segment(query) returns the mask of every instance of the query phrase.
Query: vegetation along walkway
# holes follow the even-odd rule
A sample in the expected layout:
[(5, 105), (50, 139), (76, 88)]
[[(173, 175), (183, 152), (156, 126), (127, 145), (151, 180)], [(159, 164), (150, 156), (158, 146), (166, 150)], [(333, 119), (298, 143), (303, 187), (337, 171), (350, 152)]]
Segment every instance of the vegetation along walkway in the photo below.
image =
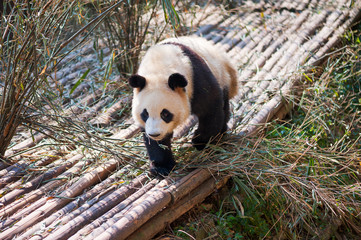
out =
[[(103, 39), (89, 37), (73, 50), (50, 74), (48, 85), (54, 89), (52, 101), (44, 101), (36, 125), (26, 124), (19, 126), (1, 164), (0, 177), (0, 239), (150, 239), (226, 183), (232, 175), (241, 172), (259, 171), (259, 177), (263, 174), (286, 175), (287, 170), (270, 168), (261, 172), (262, 163), (250, 161), (254, 146), (246, 144), (247, 139), (256, 139), (273, 118), (284, 118), (303, 87), (312, 83), (312, 76), (320, 65), (326, 61), (332, 48), (339, 41), (339, 37), (360, 17), (361, 9), (359, 1), (334, 0), (293, 0), (289, 1), (240, 1), (231, 10), (209, 3), (201, 5), (175, 6), (183, 25), (176, 30), (181, 34), (193, 34), (201, 36), (227, 51), (239, 70), (239, 94), (232, 101), (232, 116), (228, 125), (230, 130), (219, 145), (197, 152), (189, 144), (193, 128), (197, 123), (196, 118), (191, 118), (175, 132), (174, 152), (179, 163), (170, 176), (162, 180), (149, 178), (147, 158), (139, 130), (130, 117), (131, 92), (124, 79), (115, 73), (115, 55), (121, 53), (111, 50)], [(162, 29), (164, 18), (162, 6), (158, 6), (149, 27), (143, 50), (160, 38), (171, 36), (174, 32)], [(312, 192), (312, 184), (300, 181), (308, 191)], [(75, 42), (83, 37), (76, 35)]]

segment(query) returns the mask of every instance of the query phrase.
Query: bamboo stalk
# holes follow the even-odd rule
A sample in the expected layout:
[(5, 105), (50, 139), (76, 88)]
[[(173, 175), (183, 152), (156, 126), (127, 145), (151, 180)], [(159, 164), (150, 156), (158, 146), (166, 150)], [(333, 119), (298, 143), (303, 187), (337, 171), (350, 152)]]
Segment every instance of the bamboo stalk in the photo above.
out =
[(86, 224), (92, 220), (100, 216), (109, 210), (117, 204), (126, 198), (134, 192), (135, 192), (137, 188), (147, 180), (147, 176), (143, 175), (138, 178), (134, 179), (129, 185), (126, 185), (117, 190), (101, 201), (95, 204), (87, 211), (86, 211), (81, 215), (72, 220), (54, 232), (49, 236), (44, 239), (66, 239), (68, 238)]
[[(57, 176), (75, 164), (75, 161), (70, 161), (62, 162), (65, 160), (61, 159), (60, 159), (59, 163), (61, 162), (62, 164), (53, 168), (28, 182), (23, 186), (19, 188), (14, 189), (0, 198), (0, 205), (4, 206), (9, 204), (22, 195), (23, 195), (40, 186), (40, 185), (48, 180), (53, 178)], [(64, 158), (66, 159), (71, 156), (65, 156)]]
[(57, 187), (64, 183), (64, 179), (78, 171), (82, 168), (83, 164), (78, 162), (82, 157), (83, 159), (83, 155), (79, 154), (78, 154), (69, 159), (65, 165), (71, 168), (59, 176), (59, 180), (55, 180), (50, 182), (46, 184), (40, 188), (26, 195), (22, 198), (4, 207), (5, 208), (0, 211), (0, 217), (4, 217), (9, 216), (24, 206), (37, 200), (43, 196), (46, 192), (50, 191), (56, 187)]
[(99, 167), (90, 172), (87, 173), (74, 184), (67, 189), (63, 192), (56, 198), (48, 200), (46, 204), (22, 219), (11, 228), (5, 231), (0, 234), (0, 239), (7, 239), (11, 238), (15, 235), (23, 231), (27, 228), (33, 225), (38, 221), (50, 215), (54, 211), (62, 207), (69, 202), (74, 197), (78, 195), (86, 188), (103, 179), (112, 171), (116, 168), (118, 162), (114, 160), (110, 160), (102, 166)]
[(15, 180), (20, 178), (21, 176), (25, 174), (25, 171), (27, 167), (27, 164), (25, 163), (21, 163), (23, 164), (15, 164), (14, 168), (11, 169), (4, 177), (0, 178), (0, 188), (2, 188), (7, 184)]
[[(287, 39), (287, 37), (293, 37), (292, 34), (297, 31), (306, 20), (309, 16), (309, 11), (304, 11), (299, 15), (295, 21), (291, 26), (285, 33), (275, 39), (273, 43), (266, 49), (262, 53), (262, 54), (255, 59), (251, 58), (250, 61), (252, 63), (252, 67), (248, 68), (242, 72), (239, 79), (247, 79), (251, 77), (257, 69), (262, 68), (262, 70), (270, 71), (269, 66), (263, 67), (270, 58), (275, 58), (274, 62), (281, 56), (279, 55), (275, 56), (273, 55), (278, 49)], [(246, 98), (246, 96), (258, 81), (262, 77), (257, 74), (247, 82), (239, 91), (238, 95), (234, 99), (235, 102), (239, 102)], [(257, 73), (260, 74), (262, 73)]]
[[(17, 144), (5, 152), (4, 157), (7, 158), (24, 149), (29, 148), (34, 146), (46, 137), (46, 135), (42, 133), (38, 133), (33, 136), (28, 138), (28, 139)], [(93, 93), (82, 99), (80, 102), (81, 105), (88, 105), (92, 104), (95, 100), (95, 99), (99, 97), (102, 92), (101, 90), (98, 90)], [(69, 113), (77, 114), (82, 108), (79, 107), (79, 105), (74, 105), (66, 110), (65, 110), (64, 114), (71, 114)], [(85, 114), (84, 118), (88, 117)]]
[[(278, 39), (281, 37), (280, 34), (284, 27), (288, 25), (294, 20), (300, 22), (302, 19), (301, 15), (295, 19), (288, 14), (283, 14), (274, 20), (274, 26), (267, 27), (270, 21), (266, 21), (262, 24), (261, 24), (254, 30), (244, 39), (240, 42), (229, 52), (234, 60), (241, 66), (251, 63), (253, 67), (256, 66), (260, 67), (264, 65), (264, 63), (253, 64), (264, 51), (270, 44), (273, 39)], [(244, 34), (247, 34), (248, 28), (246, 28), (241, 30), (244, 31)], [(296, 22), (295, 26), (300, 25)]]
[(172, 222), (194, 207), (198, 204), (204, 201), (204, 199), (217, 189), (220, 189), (228, 181), (229, 177), (224, 177), (221, 181), (217, 183), (215, 178), (210, 178), (197, 187), (197, 188), (180, 200), (170, 207), (165, 209), (152, 218), (147, 222), (141, 226), (126, 239), (133, 240), (152, 239), (156, 234), (168, 226)]
[[(279, 67), (273, 69), (271, 73), (267, 77), (275, 76), (277, 73), (281, 76), (284, 75), (289, 74), (290, 71), (296, 71), (296, 67), (303, 63), (311, 52), (315, 51), (326, 39), (332, 32), (333, 26), (337, 26), (342, 21), (347, 14), (347, 10), (342, 16), (339, 12), (332, 12), (328, 17), (325, 25), (320, 32), (316, 34), (314, 38), (304, 43), (302, 48), (299, 48), (297, 42), (288, 47), (290, 52), (294, 52), (293, 57), (289, 58), (286, 56), (281, 58), (281, 64), (276, 65)], [(261, 85), (250, 97), (256, 98), (258, 96), (255, 104), (259, 106), (262, 102), (266, 102), (269, 97), (267, 93), (265, 93), (265, 87), (268, 86), (267, 91), (272, 93), (278, 90), (286, 81), (287, 77), (280, 78), (276, 76), (276, 78), (269, 83), (270, 84), (262, 83)], [(259, 124), (261, 125), (270, 119), (276, 111), (273, 108), (269, 116), (257, 117), (255, 118), (260, 120)], [(243, 119), (246, 123), (256, 111), (256, 108), (252, 108), (248, 114), (247, 119)], [(253, 126), (250, 131), (245, 134), (250, 135), (255, 129)], [(250, 125), (258, 125), (254, 120), (251, 120), (252, 124)], [(306, 54), (304, 49), (308, 49), (308, 52)], [(244, 133), (244, 130), (241, 130), (242, 134)], [(247, 104), (250, 106), (250, 102)]]
[(65, 110), (64, 113), (64, 115), (68, 115), (72, 114), (76, 115), (82, 110), (84, 106), (89, 106), (91, 105), (101, 96), (102, 92), (101, 90), (97, 90), (90, 94), (89, 94), (85, 97), (77, 104), (73, 105)]
[[(116, 180), (117, 176), (125, 174), (128, 172), (128, 165), (113, 174), (105, 180), (101, 182), (91, 189), (87, 191), (77, 198), (65, 206), (42, 221), (33, 226), (20, 236), (19, 235), (18, 239), (26, 239), (35, 233), (42, 230), (43, 232), (40, 238), (42, 239), (46, 233), (49, 233), (51, 229), (56, 227), (59, 222), (64, 223), (65, 218), (72, 214), (74, 214), (73, 210), (77, 208), (76, 212), (84, 208), (84, 204), (86, 203), (91, 205), (97, 202), (98, 198), (104, 194), (104, 188), (111, 184)], [(92, 198), (94, 197), (97, 199), (88, 200)], [(116, 186), (111, 186), (112, 189)], [(106, 192), (110, 191), (107, 188)], [(98, 197), (94, 196), (98, 195)]]
[(350, 17), (346, 20), (344, 24), (338, 27), (335, 31), (333, 35), (330, 39), (328, 39), (327, 43), (318, 50), (316, 54), (312, 55), (308, 61), (307, 62), (308, 65), (319, 65), (324, 59), (325, 54), (330, 51), (334, 45), (338, 42), (340, 37), (351, 24), (361, 18), (361, 5), (359, 2), (359, 6), (355, 6), (350, 12)]
[(21, 219), (25, 216), (29, 214), (42, 206), (47, 203), (48, 197), (44, 196), (41, 196), (38, 200), (34, 202), (29, 206), (19, 211), (6, 218), (1, 224), (1, 228), (4, 229), (8, 228), (8, 227)]
[(20, 164), (21, 165), (25, 163), (26, 162), (22, 161), (20, 162), (16, 163), (18, 164), (11, 165), (9, 166), (8, 164), (8, 167), (0, 171), (0, 177), (6, 176), (7, 175), (12, 171), (18, 167), (16, 165)]
[[(114, 238), (124, 239), (137, 229), (137, 228), (148, 220), (169, 204), (178, 200), (188, 194), (211, 176), (210, 172), (204, 169), (197, 169), (183, 178), (178, 182), (167, 187), (165, 191), (158, 188), (154, 188), (144, 197), (138, 200), (134, 203), (134, 207), (125, 212), (123, 216), (103, 233), (94, 239), (115, 239)], [(163, 180), (161, 183), (168, 180)]]
[(178, 139), (184, 136), (190, 129), (191, 128), (197, 124), (198, 120), (198, 119), (195, 115), (191, 115), (185, 122), (185, 123), (177, 127), (174, 132), (174, 138), (177, 139)]
[[(264, 93), (266, 88), (268, 88), (271, 84), (271, 89), (275, 89), (277, 86), (281, 85), (285, 81), (280, 82), (278, 75), (282, 68), (286, 66), (292, 52), (297, 51), (298, 45), (303, 43), (308, 35), (315, 31), (315, 26), (319, 26), (324, 20), (327, 16), (327, 11), (322, 11), (320, 15), (316, 15), (299, 31), (303, 34), (298, 34), (296, 38), (291, 41), (287, 41), (272, 57), (271, 59), (267, 61), (262, 71), (253, 78), (264, 79), (262, 78), (271, 79), (275, 79), (271, 81), (265, 81), (261, 82), (259, 86), (252, 92), (246, 97), (251, 100), (260, 102), (265, 100), (260, 98), (259, 99), (260, 94)], [(245, 123), (256, 113), (256, 109), (253, 105), (253, 102), (249, 100), (242, 104), (242, 108), (239, 109), (236, 113), (232, 124), (239, 121), (243, 117), (242, 122)], [(247, 112), (246, 118), (243, 118), (245, 112)], [(262, 74), (264, 76), (259, 76)], [(261, 106), (257, 105), (259, 109), (259, 107)]]
[(106, 97), (106, 98), (99, 101), (93, 106), (79, 116), (78, 119), (80, 121), (86, 121), (86, 120), (91, 118), (95, 116), (105, 105), (111, 101), (111, 99), (110, 97)]
[[(87, 41), (90, 43), (84, 43), (82, 47), (73, 51), (67, 55), (63, 58), (63, 61), (59, 62), (57, 68), (61, 70), (64, 69), (68, 69), (68, 68), (64, 66), (68, 64), (74, 59), (78, 57), (77, 56), (81, 55), (86, 57), (88, 55), (90, 59), (91, 58), (90, 56), (94, 56), (91, 54), (94, 50), (94, 42), (90, 41)], [(101, 40), (99, 40), (98, 39), (97, 44), (101, 49), (105, 49), (106, 47), (105, 43)], [(69, 66), (69, 72), (71, 72), (71, 68)]]
[(124, 97), (119, 100), (109, 108), (103, 113), (99, 115), (95, 118), (90, 121), (90, 123), (95, 125), (106, 126), (110, 124), (113, 117), (118, 111), (124, 108), (124, 105), (128, 104), (130, 102), (131, 98), (132, 97)]
[(133, 124), (128, 127), (129, 128), (123, 129), (117, 133), (113, 135), (113, 138), (116, 139), (128, 139), (130, 138), (139, 132), (140, 132), (141, 128), (134, 124)]
[[(155, 186), (158, 181), (158, 180), (154, 179), (146, 185), (125, 199), (120, 203), (104, 214), (81, 229), (75, 234), (69, 238), (69, 240), (82, 239), (92, 239), (98, 235), (99, 235), (95, 229), (100, 227), (104, 227), (102, 224), (119, 212), (130, 205), (130, 204), (138, 199), (148, 192), (149, 190)], [(91, 217), (88, 216), (86, 219), (94, 218), (94, 217), (93, 213)], [(79, 225), (83, 227), (84, 224)], [(102, 232), (104, 231), (100, 231), (100, 233)], [(85, 238), (83, 237), (88, 236)]]
[[(203, 21), (207, 23), (208, 24), (199, 27), (199, 28), (195, 33), (195, 35), (202, 36), (203, 36), (209, 33), (211, 30), (212, 29), (221, 24), (225, 19), (222, 15), (218, 14), (212, 14)], [(209, 7), (209, 8), (211, 12), (216, 11), (216, 7)]]
[(227, 29), (231, 29), (231, 30), (227, 32), (225, 31), (224, 30), (225, 34), (222, 38), (217, 45), (221, 47), (226, 51), (230, 51), (233, 47), (233, 46), (237, 46), (240, 47), (240, 43), (244, 40), (245, 36), (249, 33), (249, 29), (251, 29), (255, 28), (261, 24), (261, 20), (258, 13), (254, 13), (240, 15), (242, 14), (234, 15), (238, 17), (236, 18), (238, 19), (232, 20), (231, 24), (226, 26), (225, 28)]
[[(10, 165), (11, 167), (10, 163), (9, 163), (2, 159), (0, 159), (0, 172), (9, 167)], [(1, 173), (0, 175), (1, 177)]]
[[(95, 69), (97, 66), (93, 63), (94, 61), (94, 55), (93, 53), (89, 53), (89, 54), (85, 56), (83, 55), (81, 61), (77, 62), (66, 67), (64, 67), (52, 73), (52, 79), (56, 79), (54, 80), (61, 79), (57, 81), (63, 85), (64, 85), (71, 80), (78, 77), (79, 75), (91, 66), (94, 65)], [(102, 50), (103, 50), (103, 54), (105, 55), (105, 62), (110, 58), (109, 55), (111, 52), (109, 48), (104, 47)], [(74, 52), (70, 58), (74, 58), (78, 57), (83, 54), (81, 53), (79, 52), (77, 53)], [(94, 44), (90, 44), (92, 49)]]
[(239, 17), (239, 15), (234, 14), (224, 20), (220, 26), (215, 29), (215, 30), (204, 36), (207, 40), (214, 41), (212, 42), (217, 43), (221, 41), (228, 32), (226, 29), (231, 25), (235, 23)]
[[(234, 14), (229, 17), (218, 27), (217, 27), (214, 31), (203, 37), (213, 42), (219, 46), (223, 47), (222, 44), (220, 44), (223, 39), (224, 41), (225, 36), (229, 35), (230, 34), (234, 35), (235, 33), (232, 31), (227, 30), (230, 28), (231, 28), (236, 25), (236, 24), (239, 20), (241, 18), (248, 15), (240, 14)], [(229, 39), (227, 40), (233, 40), (233, 38)]]
[[(283, 98), (281, 95), (276, 95), (272, 100), (268, 102), (260, 112), (249, 122), (247, 127), (245, 127), (240, 131), (239, 135), (249, 135), (253, 133), (261, 126), (271, 118), (282, 106), (281, 102)], [(305, 48), (312, 52), (313, 51), (321, 46), (322, 42), (326, 40), (332, 33), (334, 28), (340, 24), (348, 14), (347, 10), (341, 15), (337, 12), (333, 12), (330, 16), (325, 27), (315, 36), (315, 40), (311, 40), (307, 42)], [(293, 85), (293, 81), (289, 81), (282, 88), (281, 93), (284, 95), (288, 95)], [(296, 54), (297, 59), (302, 63), (307, 59), (308, 55), (309, 54), (301, 52), (302, 53), (298, 55)], [(345, 24), (349, 25), (353, 20), (354, 20), (352, 16)], [(354, 10), (352, 15), (356, 17), (358, 11)], [(281, 72), (285, 72), (289, 66), (287, 64), (285, 67), (285, 71), (283, 68)], [(330, 27), (326, 26), (329, 25)]]
[[(7, 169), (5, 172), (5, 176), (4, 174), (0, 179), (0, 188), (4, 187), (7, 184), (19, 178), (24, 175), (29, 168), (29, 164), (24, 161), (20, 161), (13, 165), (12, 165), (11, 169)], [(47, 160), (38, 162), (34, 165), (37, 166), (41, 166), (41, 165), (46, 163)], [(0, 204), (1, 206), (1, 202)]]
[[(324, 45), (323, 43), (326, 42), (329, 37), (333, 34), (335, 29), (342, 23), (349, 14), (349, 10), (345, 10), (343, 11), (334, 11), (329, 15), (325, 24), (321, 30), (312, 38), (304, 44), (302, 50), (298, 51), (288, 64), (288, 67), (291, 68), (296, 65), (297, 66), (304, 65), (305, 61), (307, 57), (312, 55), (317, 52), (320, 47)], [(287, 72), (287, 68), (284, 69), (283, 72)]]
[[(211, 174), (207, 171), (198, 169), (187, 175), (178, 181), (173, 184), (174, 179), (166, 179), (159, 183), (152, 191), (162, 190), (171, 194), (172, 198), (172, 202), (178, 201), (182, 197), (190, 192), (193, 188), (197, 186), (207, 179)], [(93, 231), (86, 239), (90, 240), (95, 238), (102, 234), (109, 228), (119, 221), (136, 207), (147, 201), (148, 198), (153, 196), (151, 191), (145, 194), (141, 197), (137, 199), (133, 202), (127, 202), (118, 204), (123, 210), (117, 213), (109, 219), (102, 219), (107, 221), (103, 223), (103, 224)], [(181, 186), (181, 190), (177, 189)], [(129, 204), (125, 207), (124, 204)]]
[(4, 158), (8, 158), (9, 157), (15, 153), (23, 149), (32, 147), (36, 145), (38, 143), (45, 138), (45, 134), (39, 133), (38, 133), (24, 141), (20, 142), (22, 143), (17, 144), (11, 148), (5, 151)]
[[(130, 184), (124, 184), (122, 187), (111, 193), (107, 196), (94, 204), (86, 204), (88, 208), (84, 211), (78, 216), (75, 215), (85, 208), (79, 209), (65, 216), (65, 217), (54, 222), (47, 228), (52, 229), (57, 229), (48, 236), (46, 236), (49, 232), (44, 232), (40, 239), (67, 239), (83, 227), (90, 222), (108, 211), (114, 207), (114, 205), (125, 199), (131, 195), (145, 183), (148, 179), (147, 175), (142, 175), (130, 181)], [(40, 237), (35, 237), (34, 239), (38, 239)]]
[(151, 196), (146, 199), (145, 201), (138, 205), (131, 211), (125, 216), (118, 221), (110, 228), (109, 228), (99, 236), (94, 239), (98, 239), (96, 240), (103, 239), (124, 239), (132, 233), (136, 228), (138, 224), (143, 224), (147, 220), (153, 216), (161, 209), (165, 207), (170, 203), (171, 199), (171, 195), (163, 191), (157, 189), (150, 192)]
[[(40, 160), (35, 162), (35, 165), (31, 164), (27, 166), (27, 173), (31, 172), (35, 172), (39, 170), (39, 168), (43, 168), (45, 166), (49, 169), (54, 165), (53, 161), (58, 157), (53, 156), (59, 154), (54, 151), (48, 153), (45, 153), (46, 157)], [(11, 192), (11, 191), (22, 188), (27, 184), (25, 183), (23, 178), (15, 182), (9, 184), (0, 190), (0, 201), (0, 206), (4, 199), (3, 196), (7, 195), (6, 198), (7, 200), (9, 198), (7, 194)], [(32, 181), (34, 177), (33, 176), (25, 175), (24, 178), (26, 178), (26, 181)], [(44, 153), (40, 153), (39, 156), (34, 155), (31, 157), (42, 157)], [(29, 164), (28, 161), (27, 164)], [(13, 161), (15, 160), (14, 158)]]

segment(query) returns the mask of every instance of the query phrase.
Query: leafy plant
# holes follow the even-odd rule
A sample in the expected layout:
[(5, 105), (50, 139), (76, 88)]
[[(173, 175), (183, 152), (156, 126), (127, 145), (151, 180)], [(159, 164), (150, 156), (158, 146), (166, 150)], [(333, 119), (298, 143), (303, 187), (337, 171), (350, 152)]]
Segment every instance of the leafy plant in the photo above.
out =
[(0, 97), (0, 156), (2, 156), (7, 148), (17, 128), (26, 116), (30, 114), (29, 107), (34, 98), (36, 92), (47, 79), (48, 74), (54, 66), (54, 61), (58, 56), (59, 51), (66, 46), (58, 37), (63, 33), (63, 28), (76, 2), (69, 3), (61, 1), (43, 1), (20, 1), (2, 2), (3, 15), (0, 21), (0, 73), (1, 94)]

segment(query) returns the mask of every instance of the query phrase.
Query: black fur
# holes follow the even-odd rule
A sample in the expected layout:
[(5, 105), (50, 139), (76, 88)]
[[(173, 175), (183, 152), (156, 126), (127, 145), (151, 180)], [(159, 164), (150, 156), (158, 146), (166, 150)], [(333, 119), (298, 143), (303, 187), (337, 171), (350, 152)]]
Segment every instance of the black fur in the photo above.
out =
[(148, 154), (151, 161), (151, 165), (150, 170), (152, 175), (157, 176), (167, 176), (174, 167), (176, 163), (173, 157), (171, 147), (171, 142), (172, 134), (167, 135), (164, 139), (160, 141), (156, 141), (148, 137), (146, 133), (143, 133), (144, 142), (147, 149)]
[(145, 123), (149, 117), (149, 114), (147, 110), (145, 108), (140, 115), (141, 118)]
[(165, 110), (164, 108), (160, 114), (161, 117), (163, 121), (167, 122), (165, 123), (170, 123), (173, 119), (174, 115), (166, 109)]
[(178, 73), (173, 73), (175, 74), (170, 75), (168, 80), (168, 84), (171, 89), (174, 90), (178, 87), (182, 88), (186, 87), (188, 83), (184, 76)]
[(193, 145), (197, 150), (202, 150), (210, 140), (215, 140), (213, 139), (227, 130), (227, 124), (229, 117), (229, 106), (228, 93), (227, 89), (222, 90), (217, 80), (205, 62), (201, 57), (188, 47), (179, 43), (164, 43), (167, 44), (172, 44), (180, 47), (185, 55), (190, 59), (193, 71), (193, 96), (191, 102), (191, 109), (193, 114), (197, 115), (199, 121), (199, 125), (192, 140)]
[(146, 79), (143, 77), (139, 75), (135, 74), (136, 75), (132, 75), (128, 80), (130, 86), (134, 88), (139, 88), (139, 90), (141, 90), (145, 87), (146, 83)]

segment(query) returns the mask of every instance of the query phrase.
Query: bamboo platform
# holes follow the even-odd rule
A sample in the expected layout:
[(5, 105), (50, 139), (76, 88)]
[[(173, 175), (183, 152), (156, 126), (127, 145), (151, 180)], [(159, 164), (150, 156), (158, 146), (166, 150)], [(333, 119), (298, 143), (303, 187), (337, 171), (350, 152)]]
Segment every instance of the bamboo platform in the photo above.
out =
[[(208, 170), (206, 166), (192, 171), (183, 169), (162, 180), (150, 178), (145, 171), (139, 174), (128, 159), (132, 156), (118, 152), (118, 158), (97, 158), (95, 163), (93, 156), (101, 155), (97, 148), (84, 150), (58, 145), (54, 148), (51, 129), (44, 129), (40, 134), (20, 127), (13, 143), (5, 154), (14, 164), (10, 166), (0, 162), (0, 239), (150, 239), (163, 229), (227, 182), (228, 176), (221, 176), (215, 171)], [(229, 123), (230, 133), (245, 137), (256, 134), (275, 116), (282, 118), (287, 111), (295, 86), (305, 82), (304, 73), (310, 71), (327, 59), (328, 54), (338, 41), (340, 36), (360, 17), (361, 9), (360, 3), (343, 0), (331, 1), (312, 0), (266, 1), (247, 1), (231, 14), (213, 5), (208, 5), (198, 11), (196, 16), (192, 18), (185, 13), (181, 13), (189, 31), (216, 43), (219, 47), (227, 51), (239, 69), (240, 88), (237, 97), (232, 101), (233, 115)], [(95, 127), (98, 135), (106, 136), (108, 142), (98, 142), (104, 146), (110, 142), (117, 143), (130, 141), (139, 135), (139, 129), (133, 124), (131, 119), (117, 119), (116, 115), (130, 103), (131, 97), (121, 97), (115, 101), (105, 95), (102, 89), (91, 89), (89, 85), (83, 83), (72, 93), (72, 101), (77, 103), (72, 105), (64, 103), (64, 117), (75, 118), (80, 122), (87, 122)], [(85, 70), (90, 69), (89, 76), (99, 71), (99, 67), (93, 60), (92, 43), (88, 43), (68, 57), (71, 64), (60, 66), (56, 74), (56, 79), (68, 92)], [(197, 122), (196, 118), (192, 117), (174, 133), (176, 138), (189, 140), (190, 130)], [(104, 63), (111, 57), (110, 51), (104, 48)], [(76, 56), (82, 56), (81, 61), (76, 60)]]

